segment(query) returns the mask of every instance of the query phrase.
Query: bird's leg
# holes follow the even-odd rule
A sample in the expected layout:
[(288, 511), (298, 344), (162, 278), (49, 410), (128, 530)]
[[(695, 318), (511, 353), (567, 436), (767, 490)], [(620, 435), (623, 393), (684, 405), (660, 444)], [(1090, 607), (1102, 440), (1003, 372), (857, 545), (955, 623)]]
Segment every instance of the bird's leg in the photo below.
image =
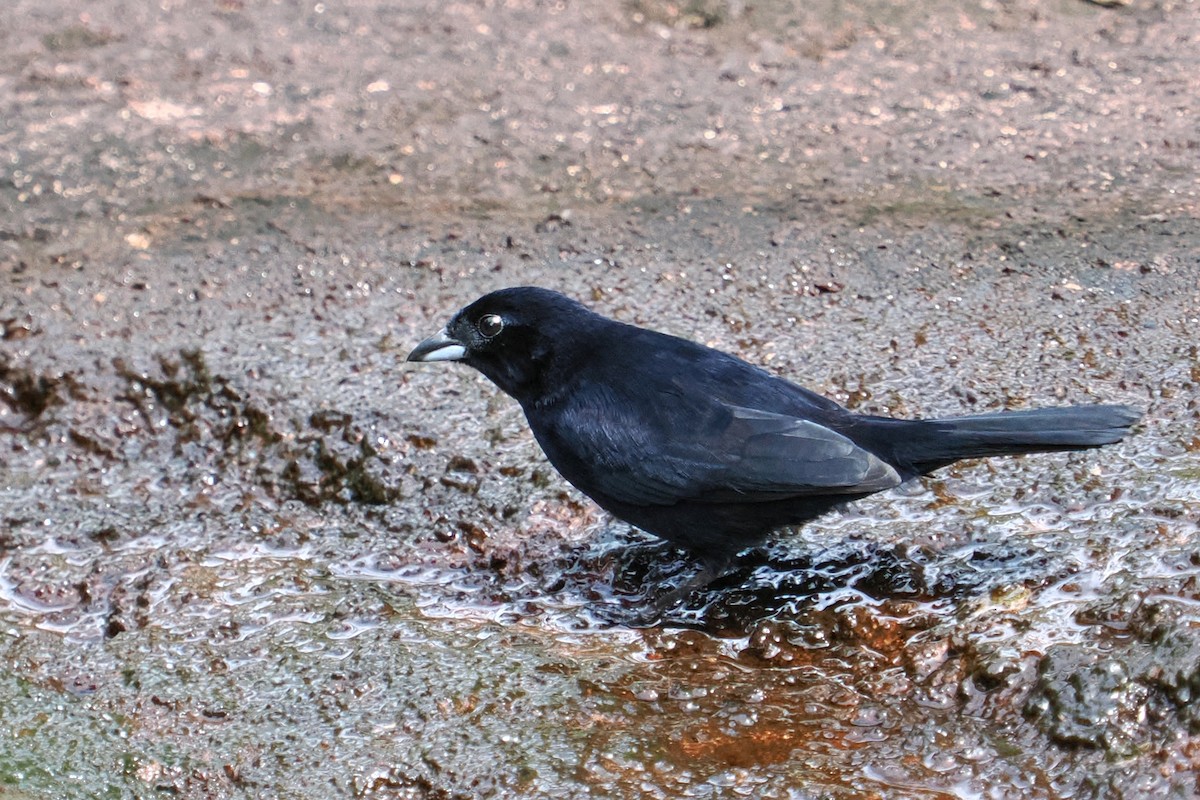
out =
[(722, 557), (702, 556), (700, 560), (700, 569), (692, 576), (670, 591), (656, 599), (653, 607), (658, 617), (688, 598), (696, 591), (704, 588), (723, 575), (728, 568), (730, 561), (729, 557)]

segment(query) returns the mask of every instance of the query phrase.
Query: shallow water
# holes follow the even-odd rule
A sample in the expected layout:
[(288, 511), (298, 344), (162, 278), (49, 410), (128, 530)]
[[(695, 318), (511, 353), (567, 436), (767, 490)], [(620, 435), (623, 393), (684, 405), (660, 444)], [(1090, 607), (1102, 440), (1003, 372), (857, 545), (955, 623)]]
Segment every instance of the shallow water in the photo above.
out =
[[(1082, 797), (1080, 753), (1046, 747), (1023, 702), (1036, 689), (1037, 656), (1061, 645), (1117, 656), (1132, 640), (1120, 615), (1093, 621), (1087, 613), (1123, 596), (1177, 610), (1173, 625), (1185, 632), (1199, 624), (1198, 565), (1188, 528), (1197, 509), (1192, 486), (1163, 482), (1141, 491), (1136, 468), (1122, 473), (1133, 488), (1117, 501), (1089, 503), (989, 502), (1011, 483), (1107, 459), (1101, 454), (1001, 462), (992, 485), (957, 494), (917, 487), (829, 519), (742, 560), (732, 575), (646, 628), (647, 578), (685, 574), (690, 566), (664, 547), (628, 548), (633, 535), (603, 518), (578, 530), (574, 543), (533, 567), (496, 566), (492, 547), (448, 542), (440, 550), (376, 545), (388, 536), (376, 515), (345, 506), (332, 526), (325, 508), (285, 502), (274, 519), (231, 530), (210, 521), (220, 501), (130, 534), (123, 525), (139, 518), (97, 498), (84, 498), (111, 534), (56, 524), (57, 509), (16, 529), (31, 541), (0, 561), (0, 591), (9, 665), (4, 718), (13, 722), (3, 774), (10, 785), (82, 797), (173, 790), (198, 794), (211, 784), (249, 793), (277, 786), (285, 773), (350, 794), (416, 795), (437, 784), (473, 794), (817, 797)], [(968, 482), (983, 469), (973, 466), (947, 482)]]

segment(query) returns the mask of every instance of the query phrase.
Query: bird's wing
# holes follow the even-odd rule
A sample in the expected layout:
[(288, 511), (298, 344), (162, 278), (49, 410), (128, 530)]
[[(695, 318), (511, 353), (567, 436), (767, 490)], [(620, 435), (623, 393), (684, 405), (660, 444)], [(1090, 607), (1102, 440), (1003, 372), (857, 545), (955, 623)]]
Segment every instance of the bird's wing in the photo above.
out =
[(731, 414), (730, 424), (725, 428), (722, 439), (729, 452), (738, 454), (737, 459), (712, 475), (716, 482), (711, 492), (725, 488), (734, 493), (765, 495), (764, 500), (779, 495), (849, 494), (873, 492), (898, 486), (903, 480), (895, 468), (841, 433), (812, 420), (737, 406), (727, 406)]
[(900, 485), (901, 477), (893, 467), (842, 434), (813, 420), (712, 401), (697, 406), (683, 401), (651, 408), (593, 394), (572, 404), (571, 412), (560, 419), (553, 446), (542, 445), (564, 475), (587, 493), (595, 491), (620, 502), (637, 505), (668, 505), (687, 500), (703, 502), (760, 502), (807, 496), (869, 493)]

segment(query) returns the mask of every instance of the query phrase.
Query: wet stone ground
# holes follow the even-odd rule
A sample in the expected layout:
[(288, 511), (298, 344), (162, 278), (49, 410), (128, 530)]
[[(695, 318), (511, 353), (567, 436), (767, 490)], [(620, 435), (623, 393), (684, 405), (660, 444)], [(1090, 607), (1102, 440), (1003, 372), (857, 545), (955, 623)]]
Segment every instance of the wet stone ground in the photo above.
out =
[[(662, 3), (102, 2), (9, 0), (0, 17), (0, 798), (574, 798), (1193, 798), (1200, 778), (1200, 206), (1200, 9), (1195, 2), (972, 2)], [(867, 412), (918, 416), (1097, 401), (1132, 403), (1146, 414), (1127, 442), (1094, 452), (965, 463), (782, 536), (659, 621), (644, 611), (694, 565), (603, 514), (547, 467), (514, 404), (464, 367), (404, 364), (406, 350), (481, 292), (524, 282), (560, 289), (610, 315), (717, 345)]]

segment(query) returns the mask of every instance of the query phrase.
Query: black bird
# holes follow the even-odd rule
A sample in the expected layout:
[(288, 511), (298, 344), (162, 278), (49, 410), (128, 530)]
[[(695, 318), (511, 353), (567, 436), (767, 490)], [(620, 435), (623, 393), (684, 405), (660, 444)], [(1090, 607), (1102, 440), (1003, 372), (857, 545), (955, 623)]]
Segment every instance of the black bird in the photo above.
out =
[(760, 544), (773, 529), (810, 520), (840, 504), (890, 488), (961, 459), (1095, 447), (1120, 441), (1140, 415), (1124, 405), (1075, 406), (926, 420), (909, 420), (855, 414), (833, 401), (773, 375), (732, 355), (683, 339), (611, 320), (560, 294), (540, 288), (520, 287), (492, 292), (459, 311), (442, 331), (421, 343), (407, 356), (409, 361), (460, 361), (477, 369), (521, 404), (531, 429), (552, 464), (574, 486), (617, 517), (697, 554), (710, 567), (709, 576), (739, 551)]

